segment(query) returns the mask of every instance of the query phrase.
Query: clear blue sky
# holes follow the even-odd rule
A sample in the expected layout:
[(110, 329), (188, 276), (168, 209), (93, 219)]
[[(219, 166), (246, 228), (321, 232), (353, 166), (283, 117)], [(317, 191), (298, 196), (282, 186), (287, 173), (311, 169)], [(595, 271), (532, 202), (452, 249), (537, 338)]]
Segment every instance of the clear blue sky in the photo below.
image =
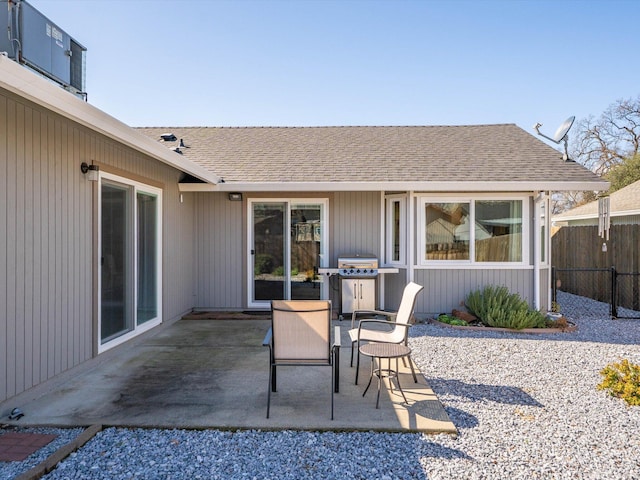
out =
[(637, 98), (640, 93), (640, 75), (638, 21), (640, 14), (640, 0), (369, 1), (167, 0), (28, 0), (37, 9), (87, 48), (87, 88), (89, 102), (131, 126), (313, 126), (336, 125), (448, 125), (515, 123), (533, 134), (532, 125), (539, 121), (545, 125), (540, 130), (550, 135), (570, 114), (579, 118), (596, 115), (619, 98)]

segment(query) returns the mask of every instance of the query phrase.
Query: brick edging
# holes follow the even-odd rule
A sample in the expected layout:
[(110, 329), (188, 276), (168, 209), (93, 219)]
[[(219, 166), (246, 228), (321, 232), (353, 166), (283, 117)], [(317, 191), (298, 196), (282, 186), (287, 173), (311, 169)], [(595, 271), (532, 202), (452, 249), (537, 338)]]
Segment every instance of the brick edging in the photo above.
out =
[(39, 479), (51, 471), (63, 460), (72, 453), (80, 448), (95, 436), (99, 432), (103, 429), (102, 425), (96, 424), (88, 427), (73, 440), (57, 450), (47, 458), (29, 470), (16, 477), (15, 480), (34, 480)]

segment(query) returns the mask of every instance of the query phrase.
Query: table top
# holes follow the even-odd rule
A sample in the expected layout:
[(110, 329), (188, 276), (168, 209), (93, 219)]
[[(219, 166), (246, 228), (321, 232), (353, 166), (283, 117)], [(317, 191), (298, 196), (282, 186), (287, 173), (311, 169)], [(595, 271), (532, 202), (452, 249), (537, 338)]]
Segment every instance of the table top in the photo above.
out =
[(359, 347), (360, 353), (366, 356), (384, 358), (392, 358), (401, 357), (411, 354), (411, 348), (403, 344), (383, 343), (374, 343), (376, 342), (363, 345)]

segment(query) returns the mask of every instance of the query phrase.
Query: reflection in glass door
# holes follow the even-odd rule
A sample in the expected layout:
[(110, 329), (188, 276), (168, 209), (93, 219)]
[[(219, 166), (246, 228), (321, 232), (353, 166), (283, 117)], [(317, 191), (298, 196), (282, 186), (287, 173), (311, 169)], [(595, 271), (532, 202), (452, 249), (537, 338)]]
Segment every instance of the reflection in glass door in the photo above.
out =
[(292, 203), (291, 208), (290, 269), (290, 285), (291, 299), (321, 299), (321, 281), (318, 275), (319, 261), (320, 261), (322, 205), (311, 203)]
[(101, 342), (104, 343), (129, 331), (133, 328), (133, 316), (131, 292), (131, 252), (127, 235), (130, 230), (127, 225), (130, 217), (131, 206), (129, 202), (131, 187), (103, 182), (101, 189), (101, 243), (102, 247), (101, 264)]
[(274, 203), (253, 203), (253, 247), (252, 251), (253, 265), (253, 301), (266, 301), (280, 299), (285, 299), (285, 248), (284, 237), (286, 219), (285, 212), (286, 204), (281, 202)]
[(273, 299), (318, 299), (325, 298), (323, 279), (318, 273), (324, 253), (323, 225), (326, 213), (326, 200), (317, 200), (311, 201), (250, 201), (250, 231), (251, 259), (250, 265), (252, 282), (249, 302), (250, 306), (261, 306)]

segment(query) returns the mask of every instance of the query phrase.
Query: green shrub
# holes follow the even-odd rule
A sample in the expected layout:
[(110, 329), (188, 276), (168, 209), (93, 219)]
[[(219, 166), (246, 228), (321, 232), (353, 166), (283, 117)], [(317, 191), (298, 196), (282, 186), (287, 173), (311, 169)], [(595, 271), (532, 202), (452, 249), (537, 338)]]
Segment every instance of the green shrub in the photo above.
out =
[(467, 322), (454, 316), (446, 314), (442, 314), (438, 316), (437, 320), (443, 323), (450, 324), (448, 325), (463, 326), (468, 326)]
[(640, 406), (640, 365), (632, 364), (626, 358), (620, 362), (607, 365), (600, 373), (604, 378), (602, 382), (596, 387), (600, 390), (608, 390), (612, 396), (623, 399), (629, 405)]
[(464, 301), (468, 310), (477, 317), (485, 326), (517, 329), (532, 328), (541, 328), (546, 326), (545, 316), (538, 311), (530, 308), (527, 302), (517, 294), (510, 294), (507, 288), (503, 286), (488, 286), (483, 289), (471, 292)]
[(273, 268), (273, 260), (270, 254), (258, 254), (255, 256), (254, 267), (254, 273), (257, 275), (265, 273), (270, 273)]
[(283, 266), (279, 266), (275, 268), (272, 273), (275, 276), (284, 276), (284, 268)]

